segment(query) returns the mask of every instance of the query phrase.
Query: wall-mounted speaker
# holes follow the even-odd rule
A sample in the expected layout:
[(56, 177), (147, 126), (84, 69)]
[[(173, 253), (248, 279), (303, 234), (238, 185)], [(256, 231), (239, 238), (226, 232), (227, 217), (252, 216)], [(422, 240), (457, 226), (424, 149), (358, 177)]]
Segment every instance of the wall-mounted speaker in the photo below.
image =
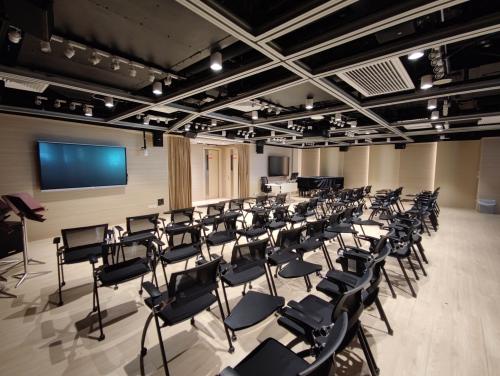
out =
[(348, 146), (340, 146), (339, 149), (340, 152), (347, 152), (349, 148)]
[(152, 132), (153, 138), (153, 146), (156, 147), (163, 147), (163, 131), (154, 131)]
[(256, 153), (259, 154), (263, 154), (264, 152), (264, 142), (257, 142), (256, 145)]
[(406, 143), (396, 143), (395, 145), (395, 149), (406, 149)]

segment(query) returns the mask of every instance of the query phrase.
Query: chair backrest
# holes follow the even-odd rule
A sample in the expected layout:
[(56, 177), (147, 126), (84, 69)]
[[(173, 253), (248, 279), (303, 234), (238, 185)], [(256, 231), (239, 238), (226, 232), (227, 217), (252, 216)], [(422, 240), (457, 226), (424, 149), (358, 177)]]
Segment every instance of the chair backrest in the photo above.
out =
[(278, 235), (276, 243), (278, 247), (283, 248), (293, 248), (299, 245), (303, 239), (306, 231), (306, 226), (301, 226), (303, 227), (299, 227), (286, 230), (281, 230)]
[(290, 177), (290, 181), (291, 179), (292, 181), (297, 179), (299, 175), (299, 173), (297, 172), (292, 172)]
[(312, 210), (316, 209), (316, 208), (318, 204), (318, 198), (316, 197), (311, 198), (308, 202), (308, 209), (312, 209)]
[(239, 211), (243, 210), (244, 203), (244, 199), (233, 199), (229, 201), (229, 206), (228, 210), (233, 211)]
[(313, 222), (308, 222), (306, 226), (307, 228), (307, 234), (310, 238), (311, 237), (321, 236), (324, 232), (327, 221), (325, 219), (321, 219)]
[(270, 239), (263, 239), (254, 242), (243, 244), (235, 245), (232, 250), (231, 263), (235, 272), (243, 271), (255, 266), (262, 265), (266, 262), (266, 250)]
[(235, 216), (225, 216), (221, 217), (216, 217), (214, 218), (213, 229), (214, 232), (227, 231), (235, 232), (237, 227), (237, 217)]
[(353, 213), (355, 209), (355, 207), (350, 207), (346, 209), (345, 209), (342, 215), (344, 221), (347, 222), (351, 220), (353, 216)]
[(267, 195), (258, 195), (255, 199), (256, 202), (255, 203), (256, 206), (264, 206), (268, 199)]
[(225, 206), (225, 202), (218, 202), (220, 203), (215, 203), (207, 205), (207, 217), (213, 217), (222, 215), (224, 211)]
[(298, 203), (295, 207), (295, 213), (299, 215), (304, 215), (308, 212), (307, 211), (309, 204), (309, 202), (305, 201), (307, 202), (302, 202)]
[[(150, 232), (140, 232), (142, 233), (124, 236), (119, 240), (123, 246), (120, 251), (117, 246), (112, 243), (105, 247), (106, 252), (102, 252), (103, 265), (111, 265), (109, 257), (110, 253), (106, 250), (109, 249), (114, 250), (117, 257), (113, 260), (114, 264), (119, 264), (124, 261), (139, 258), (149, 261), (153, 258), (155, 249), (155, 244), (153, 240), (156, 236)], [(120, 261), (119, 253), (122, 253), (123, 259)]]
[(285, 221), (285, 220), (288, 216), (288, 210), (289, 206), (288, 205), (284, 206), (276, 207), (274, 210), (273, 217), (275, 221), (279, 221), (280, 222)]
[(156, 233), (158, 226), (158, 213), (153, 213), (155, 214), (150, 214), (138, 216), (128, 217), (126, 219), (127, 232), (129, 235), (143, 233), (152, 232)]
[(329, 376), (333, 365), (335, 353), (343, 341), (344, 338), (347, 331), (348, 323), (348, 315), (344, 311), (335, 322), (333, 328), (331, 328), (328, 334), (320, 353), (319, 354), (311, 365), (299, 373), (297, 376)]
[(373, 186), (369, 185), (365, 187), (364, 192), (366, 194), (367, 194), (371, 193), (371, 189), (372, 187)]
[(178, 228), (167, 228), (166, 233), (167, 233), (168, 243), (169, 247), (174, 249), (180, 247), (196, 244), (201, 245), (201, 228), (200, 224), (195, 226), (186, 227)]
[(331, 227), (332, 226), (339, 224), (342, 217), (342, 213), (336, 212), (330, 215), (328, 219), (328, 223)]
[(252, 226), (255, 227), (261, 228), (266, 226), (266, 225), (269, 221), (269, 210), (267, 210), (263, 209), (263, 210), (253, 212), (252, 217)]
[(108, 224), (101, 224), (99, 225), (86, 226), (84, 227), (70, 228), (61, 230), (63, 244), (67, 252), (68, 251), (84, 247), (95, 246), (101, 245), (105, 242), (107, 234), (108, 228)]
[(278, 193), (275, 200), (275, 204), (277, 205), (281, 205), (285, 204), (287, 195), (286, 193)]
[(191, 208), (178, 209), (172, 210), (170, 213), (171, 223), (176, 224), (182, 224), (191, 223), (193, 222), (194, 212), (195, 207), (189, 207)]
[(220, 257), (214, 260), (190, 269), (172, 273), (168, 285), (168, 293), (169, 297), (175, 297), (173, 305), (181, 303), (183, 301), (196, 299), (201, 296), (211, 292), (217, 289), (217, 281), (218, 269), (221, 259)]

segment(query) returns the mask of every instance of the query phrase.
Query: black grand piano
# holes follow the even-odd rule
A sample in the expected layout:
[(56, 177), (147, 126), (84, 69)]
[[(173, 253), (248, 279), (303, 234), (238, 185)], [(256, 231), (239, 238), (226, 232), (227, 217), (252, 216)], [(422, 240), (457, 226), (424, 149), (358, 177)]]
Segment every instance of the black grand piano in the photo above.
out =
[(301, 196), (303, 196), (310, 192), (310, 191), (324, 189), (342, 189), (344, 186), (344, 177), (312, 176), (314, 177), (298, 177), (297, 179), (298, 189)]

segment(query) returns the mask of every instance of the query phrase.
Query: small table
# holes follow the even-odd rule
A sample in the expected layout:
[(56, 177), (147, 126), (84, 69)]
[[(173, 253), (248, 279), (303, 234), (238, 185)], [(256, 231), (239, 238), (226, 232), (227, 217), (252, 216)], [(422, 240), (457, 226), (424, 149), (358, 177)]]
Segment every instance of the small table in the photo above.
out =
[(233, 331), (243, 330), (259, 323), (271, 315), (280, 308), (284, 306), (285, 300), (283, 297), (271, 295), (254, 291), (248, 291), (232, 310), (230, 315), (224, 320), (226, 326)]
[(298, 190), (298, 186), (296, 182), (284, 182), (280, 183), (269, 183), (265, 185), (272, 188), (279, 188), (279, 193), (290, 193), (295, 192)]

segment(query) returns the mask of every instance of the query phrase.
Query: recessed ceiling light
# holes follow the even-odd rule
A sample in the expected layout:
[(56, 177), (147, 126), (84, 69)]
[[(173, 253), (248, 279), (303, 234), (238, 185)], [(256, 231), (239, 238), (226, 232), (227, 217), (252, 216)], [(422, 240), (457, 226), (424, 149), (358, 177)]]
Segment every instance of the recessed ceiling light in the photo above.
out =
[(424, 52), (422, 51), (414, 51), (408, 55), (408, 59), (411, 60), (417, 60), (424, 56)]
[(143, 120), (143, 124), (145, 125), (149, 125), (150, 120), (150, 116), (148, 115), (144, 117)]
[(258, 112), (257, 110), (253, 110), (251, 113), (252, 120), (258, 120)]
[(88, 117), (92, 117), (93, 115), (93, 111), (91, 106), (87, 105), (85, 105), (84, 108), (84, 115)]
[(306, 98), (305, 107), (308, 111), (309, 110), (313, 109), (314, 105), (314, 98), (311, 96), (309, 96)]
[(431, 120), (435, 120), (439, 119), (439, 111), (432, 111), (431, 116)]
[(439, 124), (441, 123), (435, 125), (435, 129), (438, 131), (442, 131), (443, 129), (443, 124)]
[(152, 90), (153, 94), (158, 96), (162, 94), (163, 93), (162, 88), (162, 83), (158, 81), (153, 83)]
[(71, 44), (67, 44), (65, 49), (64, 50), (64, 55), (69, 59), (71, 59), (75, 54), (75, 50)]
[(294, 125), (292, 120), (289, 120), (287, 124), (287, 127), (288, 129), (293, 128)]
[(15, 44), (17, 44), (21, 41), (22, 37), (21, 33), (19, 30), (15, 29), (16, 30), (10, 30), (8, 33), (8, 37), (9, 41)]
[(213, 127), (217, 126), (217, 122), (216, 119), (211, 119), (211, 126)]
[(432, 88), (433, 84), (433, 79), (432, 75), (425, 75), (421, 77), (421, 82), (420, 87), (422, 90), (426, 90)]
[(40, 47), (42, 52), (46, 53), (50, 53), (51, 51), (51, 46), (49, 41), (40, 40)]
[(214, 71), (218, 71), (222, 70), (222, 56), (221, 52), (217, 51), (217, 52), (212, 53), (210, 57), (210, 68)]
[(437, 99), (430, 99), (428, 100), (427, 109), (429, 110), (433, 110), (437, 108)]
[(324, 119), (324, 116), (322, 115), (312, 115), (310, 118), (313, 120), (320, 120)]
[(104, 99), (105, 106), (109, 108), (115, 107), (114, 106), (114, 101), (112, 97), (108, 96), (107, 95)]

